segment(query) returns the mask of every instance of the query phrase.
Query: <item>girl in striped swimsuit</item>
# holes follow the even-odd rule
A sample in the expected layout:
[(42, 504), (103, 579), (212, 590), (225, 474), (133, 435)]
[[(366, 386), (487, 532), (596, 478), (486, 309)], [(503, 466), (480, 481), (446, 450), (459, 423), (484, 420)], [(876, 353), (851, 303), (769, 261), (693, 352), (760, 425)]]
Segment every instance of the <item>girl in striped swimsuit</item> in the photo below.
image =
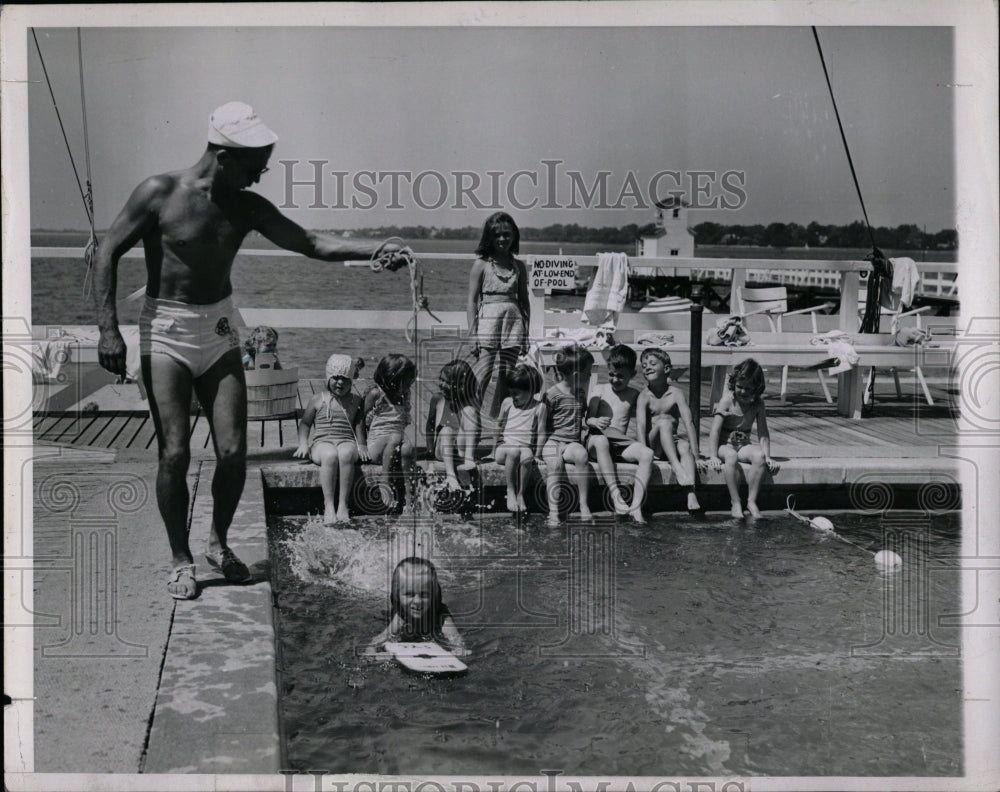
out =
[(298, 428), (298, 446), (293, 455), (297, 458), (307, 458), (320, 467), (320, 478), (324, 501), (324, 524), (349, 522), (348, 498), (353, 486), (357, 461), (368, 462), (367, 441), (365, 434), (363, 403), (360, 397), (351, 392), (353, 381), (364, 362), (343, 355), (333, 354), (328, 360), (326, 366), (327, 392), (314, 395), (304, 413)]

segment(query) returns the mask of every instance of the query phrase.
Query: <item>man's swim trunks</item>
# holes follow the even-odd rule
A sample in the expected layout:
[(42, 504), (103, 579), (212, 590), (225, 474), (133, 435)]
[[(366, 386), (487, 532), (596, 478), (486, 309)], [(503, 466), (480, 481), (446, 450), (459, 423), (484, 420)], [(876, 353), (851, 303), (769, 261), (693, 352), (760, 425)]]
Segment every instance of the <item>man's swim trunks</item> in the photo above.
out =
[(194, 305), (146, 296), (139, 319), (140, 355), (162, 354), (170, 357), (187, 367), (194, 378), (202, 377), (227, 351), (240, 348), (239, 337), (233, 325), (235, 310), (229, 297), (217, 303), (209, 305)]

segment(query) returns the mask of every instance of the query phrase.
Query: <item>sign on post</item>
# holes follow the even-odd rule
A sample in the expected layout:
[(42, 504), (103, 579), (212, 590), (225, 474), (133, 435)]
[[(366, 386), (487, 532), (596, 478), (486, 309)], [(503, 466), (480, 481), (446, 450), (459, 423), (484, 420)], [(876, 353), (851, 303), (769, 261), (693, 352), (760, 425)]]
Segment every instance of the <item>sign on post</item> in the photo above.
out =
[(573, 290), (576, 285), (578, 270), (578, 264), (575, 259), (566, 257), (537, 257), (532, 261), (531, 278), (531, 289), (536, 290), (544, 290), (544, 294), (550, 294), (552, 289)]

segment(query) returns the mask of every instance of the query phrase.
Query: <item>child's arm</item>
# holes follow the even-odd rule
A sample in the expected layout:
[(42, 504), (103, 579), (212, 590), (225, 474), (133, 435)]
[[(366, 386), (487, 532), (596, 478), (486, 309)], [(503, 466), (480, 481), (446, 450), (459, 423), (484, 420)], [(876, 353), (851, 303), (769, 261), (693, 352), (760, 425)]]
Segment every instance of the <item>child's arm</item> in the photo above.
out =
[[(521, 260), (514, 258), (514, 265), (518, 271), (518, 299), (519, 307), (523, 318), (526, 334), (530, 321), (530, 304), (528, 290), (528, 274), (525, 264)], [(522, 353), (527, 352), (523, 348)]]
[(467, 649), (454, 621), (450, 615), (446, 615), (442, 623), (440, 636), (447, 649), (457, 656), (467, 656), (472, 653)]
[(470, 274), (467, 303), (467, 317), (469, 332), (469, 336), (475, 336), (478, 331), (478, 310), (481, 297), (482, 282), (484, 269), (484, 263), (481, 259), (477, 258), (473, 265)]
[(310, 430), (314, 423), (318, 404), (321, 395), (317, 394), (308, 404), (298, 424), (298, 445), (293, 454), (293, 458), (309, 458), (309, 453), (308, 441)]
[(492, 457), (496, 458), (497, 450), (501, 444), (507, 420), (509, 415), (509, 411), (513, 403), (509, 397), (503, 400), (497, 420), (497, 424), (492, 453)]
[(475, 460), (475, 451), (478, 440), (480, 427), (480, 417), (478, 409), (470, 404), (461, 409), (459, 420), (460, 430), (460, 444), (463, 456), (463, 461), (467, 464), (473, 464)]
[(547, 424), (548, 418), (548, 405), (543, 401), (537, 406), (536, 432), (535, 457), (539, 460), (543, 458), (543, 449), (548, 438)]
[(772, 469), (775, 464), (770, 455), (770, 440), (766, 417), (766, 411), (763, 401), (759, 400), (756, 419), (760, 446), (764, 456), (765, 464)]
[(602, 417), (598, 417), (602, 403), (602, 394), (600, 390), (595, 390), (594, 395), (589, 399), (585, 422), (585, 426), (599, 430), (605, 429), (610, 423), (610, 417), (606, 416)]
[(368, 451), (367, 444), (364, 404), (360, 398), (358, 398), (354, 418), (354, 431), (359, 453), (359, 457), (362, 462), (368, 462), (370, 458)]
[(441, 398), (439, 394), (435, 394), (431, 399), (429, 405), (425, 428), (425, 442), (427, 445), (427, 453), (429, 458), (433, 458), (436, 436), (436, 425), (438, 405), (439, 399)]

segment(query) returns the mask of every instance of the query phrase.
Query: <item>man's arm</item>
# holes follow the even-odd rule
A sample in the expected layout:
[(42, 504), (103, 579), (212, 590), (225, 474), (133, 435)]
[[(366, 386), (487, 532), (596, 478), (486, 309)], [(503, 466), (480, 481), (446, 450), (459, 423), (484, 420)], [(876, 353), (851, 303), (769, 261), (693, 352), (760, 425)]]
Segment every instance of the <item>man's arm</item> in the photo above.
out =
[[(306, 230), (284, 215), (269, 201), (256, 193), (246, 192), (245, 197), (250, 203), (251, 227), (281, 248), (315, 259), (326, 261), (362, 260), (370, 258), (380, 247), (379, 243), (366, 243), (346, 240), (329, 233)], [(390, 244), (381, 249), (385, 252), (395, 252), (401, 249), (398, 245)]]
[(100, 335), (98, 349), (99, 361), (102, 367), (115, 374), (125, 375), (125, 345), (119, 330), (116, 304), (118, 263), (123, 255), (148, 233), (156, 227), (159, 205), (163, 197), (169, 193), (171, 182), (167, 176), (154, 176), (146, 180), (135, 189), (123, 208), (112, 224), (98, 248), (94, 271), (97, 318)]

